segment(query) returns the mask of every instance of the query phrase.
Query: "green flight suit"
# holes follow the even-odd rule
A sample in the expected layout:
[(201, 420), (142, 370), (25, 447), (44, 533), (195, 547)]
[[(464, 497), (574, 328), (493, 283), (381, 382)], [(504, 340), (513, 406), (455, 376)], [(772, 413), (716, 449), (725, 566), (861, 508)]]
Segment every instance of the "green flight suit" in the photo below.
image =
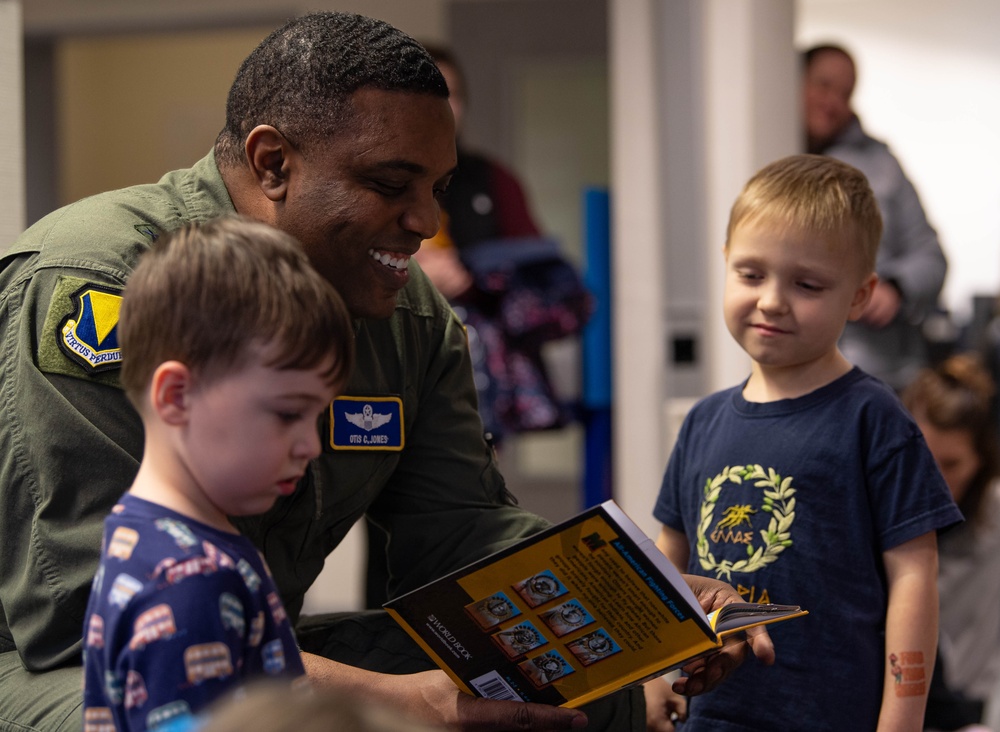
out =
[[(0, 543), (0, 729), (80, 730), (82, 631), (87, 598), (99, 555), (103, 519), (134, 478), (143, 447), (141, 422), (118, 385), (113, 333), (116, 298), (138, 260), (162, 232), (235, 211), (211, 153), (190, 169), (169, 173), (158, 182), (93, 196), (54, 212), (26, 231), (0, 259), (0, 384), (4, 416), (0, 424)], [(545, 521), (514, 506), (482, 435), (464, 330), (444, 299), (411, 263), (411, 281), (401, 293), (391, 319), (356, 321), (357, 362), (344, 395), (359, 397), (397, 397), (401, 403), (403, 449), (333, 450), (329, 412), (321, 424), (325, 447), (294, 494), (279, 501), (266, 515), (238, 520), (237, 524), (264, 552), (291, 618), (298, 621), (305, 593), (320, 572), (326, 558), (363, 514), (386, 532), (390, 596), (406, 591), (546, 526)], [(379, 612), (362, 613), (350, 619), (308, 619), (298, 624), (302, 648), (373, 670), (403, 673), (433, 668), (432, 662)], [(644, 729), (641, 693), (587, 708), (602, 729)], [(87, 306), (96, 326), (89, 346), (73, 340)]]

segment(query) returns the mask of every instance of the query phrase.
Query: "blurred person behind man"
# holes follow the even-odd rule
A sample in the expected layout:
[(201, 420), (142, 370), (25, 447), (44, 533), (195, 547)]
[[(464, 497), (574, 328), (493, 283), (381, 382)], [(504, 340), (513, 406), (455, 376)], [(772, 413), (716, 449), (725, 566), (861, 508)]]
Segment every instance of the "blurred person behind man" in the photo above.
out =
[(507, 435), (562, 427), (573, 418), (570, 409), (560, 401), (542, 354), (543, 343), (577, 334), (590, 316), (592, 303), (573, 267), (562, 257), (557, 241), (545, 237), (533, 214), (525, 188), (515, 173), (494, 157), (466, 146), (462, 135), (469, 92), (466, 77), (455, 53), (444, 45), (424, 44), (447, 83), (456, 129), (458, 166), (442, 202), (442, 224), (437, 234), (425, 242), (414, 258), (453, 307), (469, 331), (480, 413), (491, 442), (498, 447)]
[(837, 158), (861, 170), (868, 179), (878, 202), (884, 226), (876, 268), (879, 280), (868, 308), (857, 322), (848, 323), (839, 345), (846, 358), (899, 391), (922, 369), (930, 364), (931, 358), (923, 327), (929, 316), (936, 312), (948, 265), (936, 232), (929, 223), (916, 191), (887, 145), (867, 134), (851, 104), (857, 76), (855, 63), (849, 52), (839, 45), (825, 44), (812, 47), (803, 53), (803, 110), (808, 152)]

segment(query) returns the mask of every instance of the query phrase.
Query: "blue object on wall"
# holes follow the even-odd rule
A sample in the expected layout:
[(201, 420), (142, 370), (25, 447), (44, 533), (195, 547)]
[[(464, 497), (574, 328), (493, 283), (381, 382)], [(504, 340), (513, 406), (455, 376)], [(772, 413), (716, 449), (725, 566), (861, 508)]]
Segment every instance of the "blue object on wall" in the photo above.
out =
[(603, 188), (588, 188), (583, 193), (585, 267), (583, 277), (585, 285), (594, 297), (596, 308), (582, 335), (583, 380), (582, 389), (582, 414), (585, 431), (585, 447), (583, 485), (583, 502), (585, 509), (613, 497), (611, 456), (612, 440), (612, 418), (611, 413), (612, 391), (610, 197), (608, 190)]
[(583, 331), (583, 379), (582, 394), (584, 408), (610, 408), (612, 398), (611, 359), (611, 315), (610, 202), (608, 190), (589, 188), (584, 191), (584, 238), (585, 270), (583, 274), (584, 284), (595, 298), (596, 310)]

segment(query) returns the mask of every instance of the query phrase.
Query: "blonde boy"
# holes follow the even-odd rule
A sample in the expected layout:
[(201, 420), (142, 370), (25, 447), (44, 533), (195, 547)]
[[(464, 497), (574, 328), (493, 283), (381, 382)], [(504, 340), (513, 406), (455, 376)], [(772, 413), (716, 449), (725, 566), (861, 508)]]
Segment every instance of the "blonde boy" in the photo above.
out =
[(290, 622), (262, 556), (232, 525), (229, 517), (259, 514), (269, 510), (280, 495), (290, 495), (320, 449), (316, 421), (347, 377), (353, 361), (353, 334), (346, 308), (334, 288), (311, 268), (297, 241), (270, 226), (233, 217), (185, 226), (157, 243), (132, 273), (121, 302), (118, 337), (123, 351), (122, 385), (141, 416), (145, 432), (144, 454), (134, 483), (105, 522), (102, 557), (93, 585), (85, 625), (84, 729), (143, 730), (194, 713), (249, 677), (305, 678)]
[(700, 730), (921, 730), (937, 637), (936, 532), (962, 519), (917, 428), (889, 389), (848, 362), (836, 346), (846, 322), (860, 317), (877, 282), (874, 265), (882, 225), (876, 202), (864, 175), (846, 164), (821, 156), (797, 155), (767, 165), (748, 182), (732, 208), (724, 252), (726, 265), (724, 316), (730, 333), (751, 358), (750, 376), (742, 385), (706, 397), (687, 416), (667, 467), (654, 515), (664, 524), (657, 545), (681, 570), (730, 581), (747, 601), (800, 603), (811, 615), (780, 630), (777, 664), (768, 669), (745, 664), (721, 690), (690, 700), (688, 728)]

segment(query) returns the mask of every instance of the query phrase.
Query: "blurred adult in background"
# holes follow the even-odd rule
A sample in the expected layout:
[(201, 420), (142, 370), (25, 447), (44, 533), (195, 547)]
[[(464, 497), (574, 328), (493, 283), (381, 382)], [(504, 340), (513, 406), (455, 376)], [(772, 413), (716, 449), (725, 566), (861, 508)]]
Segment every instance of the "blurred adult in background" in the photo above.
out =
[(856, 66), (849, 52), (837, 45), (817, 45), (805, 51), (803, 77), (804, 123), (808, 152), (827, 155), (851, 164), (866, 175), (879, 203), (884, 225), (877, 263), (879, 281), (870, 304), (859, 321), (848, 323), (839, 346), (847, 359), (899, 391), (911, 381), (919, 369), (930, 365), (931, 359), (923, 327), (929, 316), (936, 312), (948, 265), (935, 231), (929, 223), (915, 189), (887, 144), (868, 135), (850, 104), (856, 81)]
[(543, 343), (578, 333), (590, 313), (590, 301), (572, 267), (561, 257), (556, 241), (544, 237), (533, 215), (525, 190), (515, 174), (493, 157), (469, 149), (463, 142), (462, 129), (468, 97), (466, 78), (454, 53), (444, 46), (424, 44), (446, 81), (456, 125), (458, 166), (442, 202), (441, 226), (436, 236), (426, 241), (415, 256), (420, 266), (447, 299), (468, 328), (481, 417), (490, 440), (497, 446), (507, 434), (562, 427), (572, 415), (560, 402), (542, 356)]
[(541, 235), (522, 185), (513, 172), (493, 158), (470, 150), (463, 144), (462, 129), (467, 101), (467, 92), (465, 76), (453, 52), (445, 47), (424, 43), (425, 47), (444, 77), (449, 89), (449, 99), (455, 120), (458, 149), (458, 166), (442, 205), (442, 225), (437, 235), (425, 242), (417, 256), (421, 266), (446, 298), (453, 301), (466, 294), (473, 285), (473, 277), (457, 255), (460, 248), (490, 239)]
[(928, 729), (949, 730), (962, 729), (985, 719), (984, 707), (1000, 682), (1000, 491), (998, 449), (993, 407), (996, 391), (994, 382), (975, 356), (965, 352), (951, 357), (934, 369), (923, 369), (901, 395), (903, 402), (915, 418), (966, 522), (939, 536), (939, 558), (940, 634), (938, 664), (941, 684), (932, 684), (926, 715)]

